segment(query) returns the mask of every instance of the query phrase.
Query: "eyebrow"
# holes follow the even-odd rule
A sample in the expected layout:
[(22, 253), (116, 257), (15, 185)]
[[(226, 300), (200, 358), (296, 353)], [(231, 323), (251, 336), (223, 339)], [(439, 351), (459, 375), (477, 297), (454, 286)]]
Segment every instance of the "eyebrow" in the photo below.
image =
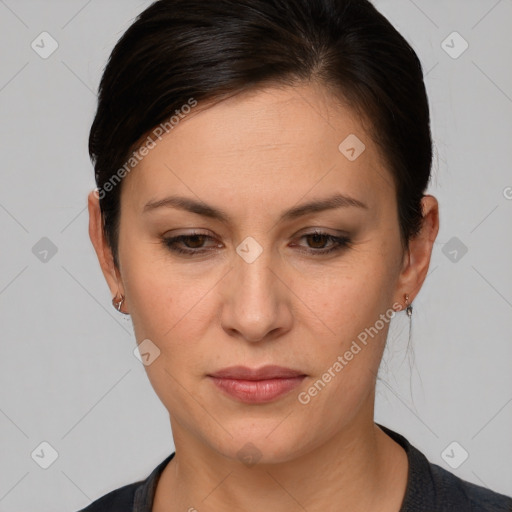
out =
[[(143, 209), (143, 214), (163, 207), (179, 209), (221, 221), (225, 223), (230, 223), (232, 219), (226, 212), (221, 209), (212, 207), (203, 202), (181, 196), (170, 196), (159, 200), (151, 201), (146, 204)], [(349, 196), (340, 194), (336, 194), (326, 198), (309, 202), (292, 208), (282, 213), (279, 220), (280, 222), (293, 220), (306, 215), (332, 209), (354, 207), (369, 210), (368, 206), (359, 200)]]

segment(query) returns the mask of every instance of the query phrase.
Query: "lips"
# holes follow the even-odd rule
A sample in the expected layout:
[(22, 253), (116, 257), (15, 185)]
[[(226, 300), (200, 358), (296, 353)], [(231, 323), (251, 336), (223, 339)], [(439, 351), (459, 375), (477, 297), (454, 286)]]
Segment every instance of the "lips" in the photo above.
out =
[(223, 369), (212, 374), (208, 375), (217, 388), (232, 398), (238, 401), (249, 404), (259, 404), (273, 401), (289, 392), (298, 386), (306, 376), (306, 375), (299, 371), (278, 366), (267, 366), (257, 369), (253, 369), (246, 367), (236, 366)]
[(305, 375), (304, 373), (288, 368), (277, 366), (272, 366), (268, 365), (258, 369), (253, 369), (241, 366), (235, 366), (223, 369), (212, 374), (210, 374), (211, 377), (240, 380), (248, 380), (252, 381), (287, 378), (291, 378)]

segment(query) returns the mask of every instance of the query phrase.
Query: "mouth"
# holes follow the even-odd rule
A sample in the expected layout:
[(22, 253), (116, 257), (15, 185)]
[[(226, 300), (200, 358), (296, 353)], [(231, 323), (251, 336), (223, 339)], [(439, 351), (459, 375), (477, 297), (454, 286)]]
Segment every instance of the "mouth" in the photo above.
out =
[(216, 387), (229, 396), (238, 401), (249, 404), (258, 404), (271, 402), (283, 396), (300, 385), (300, 384), (307, 375), (299, 371), (288, 368), (277, 366), (267, 366), (257, 369), (239, 366), (235, 366), (220, 370), (208, 376)]

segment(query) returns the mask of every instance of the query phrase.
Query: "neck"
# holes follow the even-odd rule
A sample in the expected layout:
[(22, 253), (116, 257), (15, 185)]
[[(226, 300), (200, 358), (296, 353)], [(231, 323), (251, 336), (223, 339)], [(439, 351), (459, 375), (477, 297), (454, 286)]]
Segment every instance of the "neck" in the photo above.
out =
[(249, 467), (209, 450), (178, 425), (173, 425), (176, 454), (164, 470), (158, 484), (153, 508), (154, 512), (181, 510), (202, 512), (224, 510), (288, 512), (295, 509), (310, 512), (333, 509), (333, 503), (340, 504), (335, 507), (353, 512), (366, 511), (398, 512), (406, 489), (408, 465), (406, 453), (399, 445), (374, 424), (373, 419), (361, 418), (335, 434), (329, 441), (288, 462), (277, 464), (259, 464)]

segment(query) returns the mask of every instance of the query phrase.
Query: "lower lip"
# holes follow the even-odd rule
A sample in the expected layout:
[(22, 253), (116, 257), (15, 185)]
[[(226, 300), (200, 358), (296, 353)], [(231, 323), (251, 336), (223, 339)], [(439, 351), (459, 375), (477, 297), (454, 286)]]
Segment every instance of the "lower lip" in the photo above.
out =
[(242, 402), (247, 403), (254, 404), (271, 402), (294, 389), (301, 383), (305, 376), (299, 376), (291, 378), (280, 378), (256, 381), (242, 380), (211, 377), (215, 385), (230, 396)]

